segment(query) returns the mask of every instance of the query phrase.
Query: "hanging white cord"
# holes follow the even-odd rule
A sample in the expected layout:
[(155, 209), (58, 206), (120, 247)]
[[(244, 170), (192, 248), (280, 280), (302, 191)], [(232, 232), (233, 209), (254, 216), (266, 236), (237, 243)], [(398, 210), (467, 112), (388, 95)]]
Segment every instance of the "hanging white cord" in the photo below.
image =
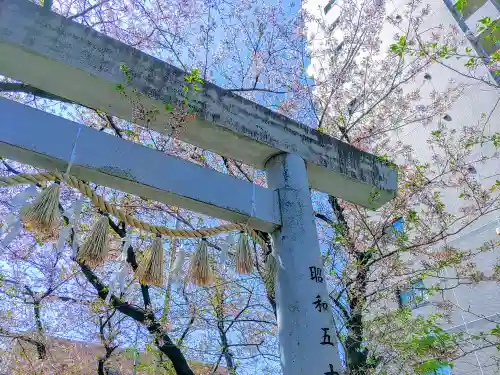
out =
[[(7, 223), (0, 231), (0, 235), (3, 235), (7, 230), (8, 232), (4, 239), (0, 242), (3, 247), (7, 246), (21, 233), (21, 224), (18, 215), (9, 214), (7, 218)], [(37, 194), (35, 185), (31, 185), (23, 191), (14, 197), (12, 201), (12, 205), (17, 208), (25, 204), (29, 199)], [(76, 145), (83, 126), (81, 123), (78, 127), (77, 133), (74, 141), (70, 158), (66, 171), (64, 175), (64, 180), (67, 180), (71, 168), (76, 156)], [(61, 231), (58, 242), (56, 246), (57, 250), (62, 249), (66, 240), (70, 233), (71, 225)], [(76, 230), (75, 232), (75, 243), (76, 241)]]
[(24, 190), (16, 195), (11, 201), (11, 205), (17, 208), (21, 207), (22, 206), (31, 198), (37, 195), (36, 185), (32, 184), (33, 185), (30, 185)]
[(0, 235), (2, 235), (9, 231), (11, 228), (19, 219), (18, 215), (17, 215), (13, 213), (8, 213), (5, 219), (5, 223), (0, 230)]
[(234, 244), (235, 243), (233, 233), (229, 232), (223, 241), (223, 242), (221, 246), (221, 255), (220, 260), (221, 264), (225, 267), (225, 264), (228, 258), (229, 250)]
[[(250, 181), (252, 185), (252, 193), (250, 203), (251, 208), (250, 211), (247, 222), (246, 221), (245, 225), (247, 228), (250, 221), (255, 214), (256, 210), (256, 201), (255, 197), (256, 187), (255, 182), (257, 171), (258, 170), (254, 169), (252, 175), (252, 180)], [(227, 256), (227, 253), (229, 249), (229, 244), (224, 244), (225, 248), (223, 246), (223, 252), (221, 256), (221, 258)], [(246, 232), (242, 230), (239, 234), (240, 238), (243, 236), (249, 236)], [(225, 242), (230, 242), (231, 238), (227, 237)], [(230, 233), (227, 235), (229, 236), (232, 234)]]
[[(0, 242), (0, 243), (4, 248), (10, 245), (10, 244), (20, 233), (22, 229), (22, 226), (20, 221), (19, 214), (9, 213), (6, 218), (5, 224), (0, 230), (0, 236), (6, 234), (4, 238)], [(37, 195), (36, 185), (32, 184), (22, 191), (17, 194), (10, 202), (13, 207), (17, 209), (24, 205), (29, 199)]]
[(16, 219), (9, 227), (9, 229), (7, 235), (1, 240), (1, 244), (4, 248), (10, 245), (10, 244), (20, 233), (22, 228), (21, 223), (19, 219)]
[[(185, 252), (183, 247), (179, 239), (174, 239), (173, 247), (170, 249), (174, 251), (176, 250), (176, 254), (175, 259), (172, 265), (169, 265), (170, 270), (168, 275), (167, 284), (175, 287), (176, 285), (182, 277), (182, 269), (185, 258)], [(178, 218), (176, 221), (176, 229), (181, 229), (181, 222)]]
[[(6, 234), (6, 236), (0, 242), (3, 247), (7, 247), (20, 233), (22, 228), (18, 214), (13, 213), (9, 213), (6, 217), (5, 223), (0, 230), (0, 236)], [(26, 203), (29, 199), (37, 194), (36, 187), (35, 185), (29, 185), (26, 189), (19, 193), (12, 199), (11, 203), (16, 209)]]
[[(235, 243), (235, 239), (232, 232), (228, 232), (227, 236), (225, 238), (222, 243), (221, 248), (221, 254), (220, 261), (224, 268), (229, 254), (229, 250)], [(247, 225), (255, 214), (256, 210), (256, 201), (255, 197), (256, 191), (256, 187), (255, 182), (257, 171), (258, 170), (254, 169), (252, 177), (252, 192), (250, 204), (251, 206), (250, 214), (246, 224)], [(247, 234), (242, 234), (245, 235)]]
[[(250, 181), (252, 185), (252, 192), (251, 199), (250, 203), (251, 207), (250, 213), (247, 222), (244, 224), (247, 226), (254, 215), (256, 210), (256, 202), (255, 195), (256, 189), (254, 181), (255, 181), (256, 177), (256, 169), (254, 169), (252, 176), (252, 180)], [(244, 233), (239, 234), (242, 235), (244, 235)]]
[(128, 272), (127, 257), (128, 253), (128, 249), (131, 245), (131, 237), (128, 232), (124, 239), (120, 255), (118, 259), (119, 263), (119, 269), (113, 274), (109, 283), (108, 292), (107, 297), (106, 295), (105, 303), (110, 304), (110, 299), (112, 294), (117, 291), (121, 294), (125, 291), (125, 280)]
[[(72, 247), (73, 257), (75, 257), (78, 249), (79, 243), (77, 231), (81, 209), (84, 202), (83, 198), (81, 198), (71, 204), (69, 208), (64, 211), (63, 215), (67, 217), (69, 221), (68, 225), (61, 230), (56, 247), (56, 251), (62, 251), (67, 240), (70, 236), (73, 229), (73, 240)], [(63, 180), (67, 181), (70, 171), (76, 157), (76, 150), (77, 144), (83, 125), (79, 123), (76, 136), (74, 140), (67, 168), (63, 176)]]
[[(18, 216), (10, 213), (7, 217), (6, 224), (0, 231), (0, 235), (2, 235), (8, 231), (8, 232), (4, 239), (0, 242), (3, 247), (7, 246), (21, 233), (21, 224)], [(16, 208), (17, 208), (25, 204), (29, 199), (37, 194), (36, 187), (35, 185), (31, 185), (23, 191), (15, 196), (12, 200), (11, 204)], [(70, 225), (63, 229), (60, 234), (56, 247), (58, 251), (62, 249), (66, 240), (70, 234), (72, 225), (74, 226), (78, 219), (77, 215), (73, 215), (73, 220), (70, 220)], [(76, 136), (73, 145), (68, 165), (64, 176), (64, 180), (67, 180), (70, 171), (76, 156), (76, 146), (83, 126), (81, 123), (78, 127)], [(75, 242), (77, 245), (77, 240), (76, 229), (75, 232), (75, 236), (73, 244), (73, 249), (75, 252)], [(71, 209), (72, 205), (67, 211)]]
[(255, 196), (256, 190), (256, 186), (255, 182), (257, 171), (258, 170), (254, 169), (252, 180), (252, 192), (251, 203), (251, 207), (250, 218), (251, 216), (252, 218), (256, 211), (256, 201)]
[[(180, 237), (175, 237), (174, 240), (174, 249), (177, 249), (179, 245), (180, 247), (181, 242)], [(176, 218), (175, 229), (179, 230), (180, 228), (181, 230), (181, 220), (177, 219)]]
[(78, 127), (76, 137), (74, 141), (72, 151), (71, 153), (69, 162), (65, 173), (64, 174), (64, 180), (66, 181), (69, 175), (72, 166), (76, 157), (76, 149), (78, 140), (80, 136), (83, 125), (81, 123)]

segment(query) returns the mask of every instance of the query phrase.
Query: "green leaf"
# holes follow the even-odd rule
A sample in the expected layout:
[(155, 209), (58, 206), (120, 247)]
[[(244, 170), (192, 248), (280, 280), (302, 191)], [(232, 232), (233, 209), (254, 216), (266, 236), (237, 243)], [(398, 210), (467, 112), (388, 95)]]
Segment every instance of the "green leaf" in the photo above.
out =
[(391, 160), (387, 154), (383, 154), (385, 155), (377, 156), (377, 159), (386, 164), (389, 168), (396, 169), (397, 167), (397, 165)]
[(438, 130), (433, 130), (435, 131), (431, 131), (431, 135), (435, 137), (439, 137), (441, 135), (442, 131)]
[(131, 75), (129, 70), (127, 66), (123, 63), (121, 63), (120, 66), (120, 70), (122, 71), (126, 78), (128, 83), (132, 82), (131, 81)]
[(165, 111), (168, 113), (172, 112), (173, 109), (172, 104), (168, 103), (166, 103), (165, 106)]
[(491, 25), (493, 21), (492, 21), (491, 17), (487, 16), (482, 18), (478, 21), (478, 23), (483, 25), (487, 27)]
[(498, 324), (495, 326), (496, 327), (492, 329), (491, 332), (492, 335), (500, 335), (500, 324)]
[(475, 62), (475, 58), (474, 57), (470, 57), (465, 64), (466, 67), (471, 67), (473, 66)]
[(499, 147), (500, 145), (500, 132), (495, 132), (490, 138), (495, 147)]
[(460, 13), (463, 16), (465, 8), (467, 5), (467, 0), (458, 0), (455, 5), (456, 8)]
[(404, 53), (407, 49), (407, 42), (406, 35), (404, 34), (399, 37), (398, 41), (390, 46), (390, 51), (400, 56), (403, 56)]
[(407, 217), (407, 222), (410, 223), (414, 223), (418, 222), (419, 218), (417, 212), (414, 210), (410, 209), (408, 212)]
[(368, 199), (369, 203), (372, 204), (377, 201), (380, 197), (381, 196), (381, 192), (378, 189), (374, 188), (372, 192), (370, 192)]

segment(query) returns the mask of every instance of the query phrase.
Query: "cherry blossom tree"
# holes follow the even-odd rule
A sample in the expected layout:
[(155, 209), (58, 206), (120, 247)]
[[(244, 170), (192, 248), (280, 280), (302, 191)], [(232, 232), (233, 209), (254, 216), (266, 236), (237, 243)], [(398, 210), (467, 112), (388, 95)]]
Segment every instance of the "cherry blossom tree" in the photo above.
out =
[[(497, 242), (489, 241), (468, 249), (449, 246), (445, 243), (498, 209), (498, 181), (480, 181), (474, 169), (497, 160), (498, 134), (484, 132), (496, 109), (459, 129), (441, 120), (470, 84), (479, 84), (498, 89), (482, 72), (479, 60), (458, 74), (471, 80), (425, 91), (432, 81), (428, 72), (434, 64), (449, 65), (448, 55), (458, 54), (463, 38), (458, 30), (442, 28), (427, 30), (422, 26), (431, 9), (417, 1), (410, 1), (401, 15), (387, 14), (383, 2), (347, 0), (341, 3), (339, 20), (334, 30), (322, 16), (291, 3), (240, 0), (236, 1), (53, 0), (44, 2), (43, 6), (169, 62), (197, 76), (260, 103), (352, 145), (375, 154), (398, 172), (398, 197), (375, 212), (333, 197), (312, 193), (338, 339), (345, 360), (346, 374), (424, 374), (467, 354), (471, 337), (444, 332), (439, 326), (453, 307), (446, 301), (436, 302), (432, 315), (414, 317), (409, 308), (397, 308), (395, 294), (416, 280), (434, 280), (422, 288), (421, 299), (467, 284), (473, 285), (493, 280), (499, 273), (485, 274), (475, 266), (476, 255), (495, 250)], [(112, 260), (103, 268), (93, 269), (75, 260), (71, 251), (72, 239), (59, 250), (25, 230), (2, 252), (2, 299), (0, 334), (7, 340), (16, 340), (36, 349), (36, 359), (45, 363), (47, 337), (61, 335), (78, 325), (77, 332), (66, 336), (101, 343), (99, 358), (91, 364), (101, 374), (124, 347), (153, 356), (130, 366), (154, 373), (196, 374), (195, 361), (207, 364), (211, 374), (224, 368), (232, 374), (254, 373), (256, 368), (280, 374), (276, 332), (276, 308), (273, 285), (263, 281), (263, 265), (273, 247), (268, 233), (259, 233), (270, 249), (253, 248), (255, 271), (249, 276), (238, 276), (229, 270), (234, 261), (231, 255), (221, 264), (223, 238), (207, 239), (211, 257), (219, 261), (213, 285), (198, 288), (182, 281), (162, 287), (141, 286), (128, 275), (125, 290), (110, 292), (110, 278), (118, 266)], [(238, 162), (160, 134), (4, 76), (0, 83), (3, 96), (73, 119), (86, 125), (257, 184), (265, 185), (264, 174)], [(217, 224), (217, 220), (92, 184), (93, 189), (127, 212), (159, 225), (173, 226), (176, 221), (188, 229)], [(127, 252), (127, 265), (134, 271), (149, 239), (110, 216), (116, 257), (127, 234), (134, 238)], [(428, 148), (423, 155), (411, 140), (399, 137), (404, 130), (418, 126)], [(476, 348), (498, 345), (498, 329), (474, 336)], [(4, 159), (3, 175), (35, 171), (32, 167)], [(2, 189), (3, 216), (16, 209), (9, 203), (20, 188)], [(96, 209), (85, 205), (79, 230), (87, 233)], [(78, 197), (71, 189), (62, 189), (62, 212)], [(396, 30), (395, 40), (386, 46), (379, 35), (385, 26)], [(194, 241), (182, 241), (188, 254), (198, 246)], [(393, 229), (400, 218), (404, 219), (404, 229)], [(308, 73), (309, 63), (316, 64), (313, 78)], [(443, 276), (444, 269), (454, 269), (453, 276)], [(321, 48), (307, 48), (318, 41)]]

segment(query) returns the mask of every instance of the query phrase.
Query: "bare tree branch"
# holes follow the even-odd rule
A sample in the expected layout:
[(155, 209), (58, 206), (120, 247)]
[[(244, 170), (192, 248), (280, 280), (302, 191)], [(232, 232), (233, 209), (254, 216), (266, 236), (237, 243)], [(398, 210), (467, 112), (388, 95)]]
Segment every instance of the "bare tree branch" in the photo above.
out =
[(21, 92), (34, 95), (34, 96), (39, 97), (46, 99), (58, 101), (71, 104), (79, 104), (70, 100), (37, 88), (30, 85), (20, 83), (0, 82), (0, 92)]

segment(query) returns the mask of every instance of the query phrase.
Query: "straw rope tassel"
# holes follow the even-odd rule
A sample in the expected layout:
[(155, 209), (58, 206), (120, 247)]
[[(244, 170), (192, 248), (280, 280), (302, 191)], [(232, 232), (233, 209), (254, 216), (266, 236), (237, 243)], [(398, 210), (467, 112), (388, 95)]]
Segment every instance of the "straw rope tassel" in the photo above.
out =
[(267, 256), (264, 269), (264, 281), (270, 290), (274, 291), (277, 272), (278, 270), (278, 262), (274, 253), (275, 252), (270, 252)]
[(163, 242), (161, 235), (157, 234), (151, 247), (147, 249), (144, 256), (135, 273), (136, 279), (142, 284), (147, 284), (159, 286), (163, 285), (164, 281), (164, 257)]
[(189, 276), (192, 282), (198, 285), (210, 285), (212, 278), (212, 273), (209, 262), (207, 244), (205, 240), (201, 240), (199, 245), (197, 249), (193, 255), (190, 263), (189, 272)]
[(55, 183), (43, 190), (37, 197), (34, 202), (21, 208), (21, 220), (25, 225), (27, 229), (36, 233), (41, 237), (46, 240), (55, 238), (57, 235), (60, 219), (59, 205), (60, 183), (59, 181), (55, 181)]
[(253, 263), (247, 234), (245, 232), (241, 232), (239, 238), (235, 256), (236, 270), (238, 273), (245, 274), (251, 273), (253, 269)]
[(91, 267), (96, 267), (102, 264), (105, 260), (108, 254), (108, 250), (109, 240), (108, 236), (109, 232), (109, 222), (108, 215), (102, 214), (93, 227), (91, 231), (78, 251), (77, 258), (78, 261)]

